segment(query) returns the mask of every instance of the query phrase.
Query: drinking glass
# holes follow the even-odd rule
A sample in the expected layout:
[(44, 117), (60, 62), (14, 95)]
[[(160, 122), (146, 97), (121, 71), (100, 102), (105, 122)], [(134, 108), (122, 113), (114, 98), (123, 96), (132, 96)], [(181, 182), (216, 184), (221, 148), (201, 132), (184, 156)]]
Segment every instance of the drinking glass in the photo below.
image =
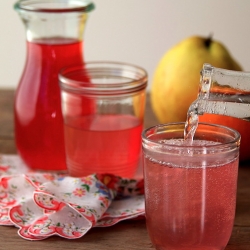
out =
[(179, 250), (221, 250), (225, 248), (230, 238), (233, 226), (235, 214), (237, 182), (240, 138), (240, 134), (236, 131), (225, 126), (202, 123), (197, 128), (193, 142), (183, 140), (183, 134), (185, 123), (173, 123), (155, 126), (145, 130), (142, 134), (143, 157), (143, 161), (145, 188), (145, 202), (147, 229), (152, 242), (156, 249)]
[(141, 134), (143, 126), (147, 79), (147, 74), (145, 70), (137, 66), (129, 64), (116, 62), (89, 62), (83, 65), (74, 67), (69, 67), (62, 70), (59, 75), (61, 90), (61, 96), (62, 112), (64, 120), (64, 130), (66, 154), (66, 160), (69, 174), (73, 176), (81, 176), (96, 173), (109, 173), (124, 177), (133, 177), (138, 167), (141, 153)]

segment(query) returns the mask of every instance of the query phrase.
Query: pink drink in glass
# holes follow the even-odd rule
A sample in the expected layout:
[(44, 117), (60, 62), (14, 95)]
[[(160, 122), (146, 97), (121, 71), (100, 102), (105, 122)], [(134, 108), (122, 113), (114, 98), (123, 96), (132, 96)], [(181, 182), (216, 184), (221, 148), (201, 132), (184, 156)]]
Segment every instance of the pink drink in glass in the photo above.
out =
[(131, 115), (96, 115), (98, 114), (80, 117), (74, 117), (66, 121), (64, 126), (65, 130), (65, 141), (67, 157), (67, 163), (69, 172), (71, 176), (87, 175), (95, 173), (112, 173), (119, 176), (130, 177), (134, 175), (138, 166), (141, 146), (141, 141), (140, 137), (142, 129), (142, 122), (137, 118)]
[[(176, 140), (176, 148), (171, 146), (162, 150), (156, 147), (149, 149), (153, 145), (144, 146), (144, 167), (145, 189), (147, 227), (150, 238), (156, 249), (165, 250), (221, 250), (225, 248), (231, 235), (234, 222), (236, 199), (238, 164), (238, 148), (229, 152), (225, 152), (218, 153), (220, 149), (216, 150), (219, 142), (211, 142), (213, 134), (208, 136), (209, 141), (200, 140), (194, 141), (196, 149), (201, 145), (199, 153), (194, 153), (192, 147), (189, 147), (189, 156), (187, 155), (188, 149), (178, 148), (187, 144), (183, 144), (180, 139)], [(161, 144), (167, 145), (170, 141), (163, 135), (159, 134), (152, 139)], [(214, 146), (214, 154), (205, 151), (211, 151)], [(171, 140), (171, 145), (175, 140)]]
[[(235, 206), (236, 184), (234, 180), (237, 175), (238, 162), (237, 158), (232, 162), (225, 165), (202, 168), (191, 168), (168, 166), (146, 159), (145, 163), (146, 169), (145, 168), (146, 176), (150, 176), (147, 181), (146, 200), (152, 200), (146, 204), (147, 208), (147, 215), (148, 232), (155, 246), (164, 247), (158, 249), (183, 249), (187, 250), (202, 249), (223, 249), (226, 245), (231, 234), (233, 225)], [(169, 187), (163, 190), (164, 183)], [(215, 248), (219, 244), (222, 248)], [(182, 248), (182, 243), (186, 246)]]

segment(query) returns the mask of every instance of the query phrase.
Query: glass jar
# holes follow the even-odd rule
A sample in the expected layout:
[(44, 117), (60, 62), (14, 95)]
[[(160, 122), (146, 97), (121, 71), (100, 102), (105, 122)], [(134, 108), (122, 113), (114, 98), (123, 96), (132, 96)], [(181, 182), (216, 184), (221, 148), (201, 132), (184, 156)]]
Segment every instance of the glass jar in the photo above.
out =
[(130, 178), (135, 177), (137, 171), (139, 175), (139, 168), (141, 148), (141, 134), (143, 126), (147, 80), (147, 72), (140, 67), (130, 64), (115, 62), (105, 62), (87, 62), (84, 66), (68, 67), (62, 70), (59, 75), (61, 90), (62, 109), (64, 120), (66, 153), (68, 170), (70, 175), (75, 176), (82, 176), (97, 173), (107, 173)]

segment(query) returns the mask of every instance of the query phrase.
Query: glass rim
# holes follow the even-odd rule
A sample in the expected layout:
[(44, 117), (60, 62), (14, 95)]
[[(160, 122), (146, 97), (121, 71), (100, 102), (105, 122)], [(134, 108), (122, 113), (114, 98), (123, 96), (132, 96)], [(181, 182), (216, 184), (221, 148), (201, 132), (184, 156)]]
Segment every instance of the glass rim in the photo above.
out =
[(92, 11), (95, 7), (93, 2), (90, 0), (20, 0), (14, 4), (14, 9), (18, 11), (30, 11), (34, 12), (51, 13), (55, 13), (76, 12), (88, 12)]
[[(165, 143), (163, 144), (157, 141), (151, 139), (146, 136), (149, 131), (154, 129), (156, 131), (157, 128), (175, 126), (181, 125), (185, 126), (185, 122), (176, 122), (174, 123), (170, 123), (160, 124), (144, 129), (141, 135), (142, 139), (142, 142), (148, 144), (157, 146), (161, 146), (163, 148), (169, 148), (184, 149), (193, 148), (194, 150), (207, 148), (208, 149), (214, 148), (218, 148), (223, 146), (232, 145), (234, 144), (239, 146), (239, 144), (241, 137), (240, 133), (236, 130), (226, 126), (217, 124), (201, 122), (198, 123), (198, 130), (200, 124), (201, 125), (205, 125), (205, 126), (221, 128), (231, 132), (233, 135), (234, 133), (234, 138), (231, 140), (227, 142), (222, 142), (215, 145), (181, 145), (169, 144)], [(183, 139), (184, 137), (184, 132), (183, 134)]]
[[(60, 84), (61, 89), (70, 92), (80, 92), (86, 94), (100, 95), (103, 94), (108, 95), (123, 94), (127, 94), (133, 92), (138, 92), (145, 89), (147, 85), (148, 77), (146, 70), (139, 66), (133, 64), (120, 62), (110, 61), (92, 61), (76, 66), (72, 66), (61, 69), (58, 76)], [(101, 79), (99, 83), (95, 81), (94, 83), (89, 84), (89, 81), (87, 82), (70, 79), (66, 74), (73, 73), (79, 74), (82, 72), (86, 72), (92, 76), (97, 77)], [(117, 81), (110, 83), (102, 83), (101, 81), (104, 77), (108, 78), (116, 77)], [(121, 79), (126, 79), (126, 81), (121, 81)], [(103, 75), (103, 78), (99, 77)]]

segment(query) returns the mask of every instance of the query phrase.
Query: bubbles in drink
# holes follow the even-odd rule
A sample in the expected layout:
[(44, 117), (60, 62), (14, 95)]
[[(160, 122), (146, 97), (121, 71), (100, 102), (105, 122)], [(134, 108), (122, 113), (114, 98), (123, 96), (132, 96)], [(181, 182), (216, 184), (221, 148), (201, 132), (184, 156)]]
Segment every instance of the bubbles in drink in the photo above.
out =
[[(160, 140), (158, 141), (159, 143), (171, 146), (183, 146), (188, 148), (189, 145), (187, 144), (185, 139), (163, 139), (165, 140)], [(211, 141), (199, 139), (200, 140), (195, 140), (192, 142), (192, 146), (200, 146), (198, 147), (207, 146), (212, 146), (219, 145), (220, 143), (215, 141)], [(182, 151), (184, 150), (182, 149), (181, 149)]]

